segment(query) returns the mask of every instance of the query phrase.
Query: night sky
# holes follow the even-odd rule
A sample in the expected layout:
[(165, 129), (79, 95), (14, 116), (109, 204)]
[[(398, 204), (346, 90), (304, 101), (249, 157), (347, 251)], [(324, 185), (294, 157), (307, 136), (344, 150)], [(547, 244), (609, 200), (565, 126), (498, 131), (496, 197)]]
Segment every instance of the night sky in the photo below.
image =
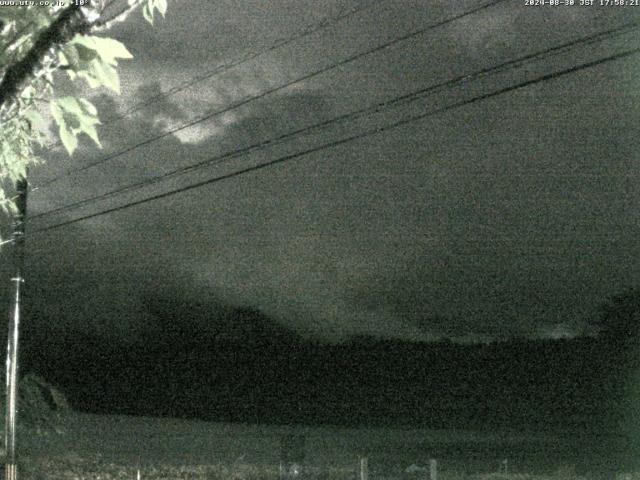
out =
[[(590, 334), (597, 308), (608, 296), (640, 283), (638, 129), (640, 56), (634, 55), (550, 79), (237, 176), (118, 211), (35, 234), (40, 229), (320, 146), (419, 114), (640, 46), (636, 29), (584, 45), (434, 92), (431, 96), (310, 132), (245, 155), (75, 209), (34, 219), (27, 225), (28, 301), (26, 308), (36, 324), (31, 327), (55, 339), (84, 333), (119, 343), (164, 335), (158, 312), (199, 325), (203, 336), (216, 334), (225, 325), (212, 320), (231, 308), (252, 307), (303, 336), (339, 343), (354, 335), (429, 341), (445, 336), (465, 342), (517, 336), (553, 338)], [(501, 2), (265, 95), (268, 91), (408, 34), (485, 5), (478, 1), (221, 0), (215, 1), (172, 1), (166, 18), (151, 28), (138, 14), (109, 32), (128, 46), (135, 58), (121, 63), (122, 95), (85, 91), (100, 108), (102, 151), (86, 141), (71, 159), (59, 146), (42, 151), (46, 163), (32, 169), (29, 204), (32, 216), (260, 142), (458, 77), (640, 19), (640, 7), (526, 7), (523, 0)], [(77, 170), (129, 146), (256, 95), (261, 97), (81, 172)], [(251, 59), (247, 58), (326, 20), (327, 26)], [(232, 61), (240, 64), (208, 78), (198, 77)], [(157, 96), (194, 79), (192, 87), (157, 99)], [(123, 118), (118, 117), (150, 97), (154, 102)]]

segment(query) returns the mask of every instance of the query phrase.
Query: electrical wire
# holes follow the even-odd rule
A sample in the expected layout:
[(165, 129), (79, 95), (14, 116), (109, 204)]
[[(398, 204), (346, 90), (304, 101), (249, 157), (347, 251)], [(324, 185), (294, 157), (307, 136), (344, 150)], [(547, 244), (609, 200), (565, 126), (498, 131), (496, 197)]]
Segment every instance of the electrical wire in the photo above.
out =
[(326, 128), (338, 122), (360, 118), (366, 115), (378, 113), (382, 110), (392, 107), (400, 103), (413, 101), (441, 90), (526, 65), (532, 61), (563, 53), (577, 46), (589, 45), (597, 41), (607, 40), (621, 34), (630, 32), (640, 27), (640, 21), (635, 21), (604, 31), (582, 37), (563, 44), (517, 58), (479, 71), (471, 74), (461, 75), (440, 83), (423, 88), (365, 108), (354, 111), (305, 127), (235, 150), (212, 157), (200, 162), (183, 167), (101, 194), (43, 212), (31, 217), (35, 219), (74, 209), (161, 182), (169, 178), (188, 173), (202, 168), (220, 164), (227, 161), (249, 153), (279, 144), (317, 129)]
[[(228, 63), (218, 65), (215, 69), (207, 71), (176, 85), (167, 91), (153, 95), (142, 101), (134, 105), (126, 111), (111, 118), (102, 123), (103, 127), (113, 124), (128, 117), (132, 114), (148, 106), (156, 103), (161, 100), (186, 90), (200, 82), (214, 77), (224, 73), (233, 68), (241, 65), (292, 43), (341, 21), (359, 12), (371, 8), (363, 6), (357, 6), (347, 11), (343, 8), (336, 16), (326, 18), (316, 24), (309, 25), (290, 37), (278, 39), (269, 46), (257, 52), (249, 53), (234, 60)], [(57, 141), (45, 146), (49, 149), (58, 147), (62, 145), (62, 141)], [(35, 191), (45, 186), (45, 184), (33, 189)], [(121, 11), (121, 13), (129, 10), (129, 6)]]
[(78, 168), (70, 170), (59, 176), (44, 182), (38, 186), (38, 190), (42, 190), (50, 185), (74, 174), (96, 167), (141, 147), (145, 146), (220, 115), (224, 114), (274, 93), (278, 92), (345, 65), (376, 52), (378, 52), (442, 26), (487, 9), (509, 0), (494, 0), (483, 5), (432, 24), (419, 30), (407, 34), (368, 50), (351, 56), (338, 62), (304, 75), (296, 79), (233, 103), (219, 110), (215, 110), (197, 118), (160, 134), (124, 148), (98, 160)]
[(335, 23), (339, 23), (357, 13), (372, 8), (368, 6), (363, 5), (354, 7), (349, 10), (339, 12), (336, 16), (326, 18), (316, 24), (308, 26), (290, 37), (278, 39), (267, 47), (259, 51), (246, 54), (228, 63), (222, 64), (211, 70), (205, 72), (173, 87), (167, 91), (154, 95), (135, 105), (123, 113), (108, 120), (105, 124), (106, 125), (125, 118), (139, 110), (147, 106), (185, 90), (203, 81), (216, 76), (236, 67), (290, 44), (298, 40), (311, 35), (328, 27)]
[(481, 101), (536, 84), (548, 81), (604, 64), (639, 54), (640, 48), (635, 48), (627, 50), (602, 58), (543, 75), (464, 100), (433, 110), (419, 114), (410, 116), (387, 125), (370, 129), (360, 133), (336, 140), (295, 153), (282, 156), (273, 160), (198, 182), (121, 205), (68, 220), (34, 230), (33, 234), (41, 233), (112, 213), (147, 203), (229, 179), (237, 177), (247, 173), (259, 171), (301, 157), (394, 129), (426, 118)]

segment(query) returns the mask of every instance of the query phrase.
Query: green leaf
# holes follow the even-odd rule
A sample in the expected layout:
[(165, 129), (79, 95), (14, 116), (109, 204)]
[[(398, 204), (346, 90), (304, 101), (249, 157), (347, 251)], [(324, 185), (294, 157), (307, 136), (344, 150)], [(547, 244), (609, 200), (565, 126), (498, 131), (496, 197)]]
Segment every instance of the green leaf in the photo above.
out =
[(79, 101), (82, 107), (85, 112), (92, 116), (97, 117), (97, 109), (92, 103), (87, 100), (83, 98), (80, 98)]
[(143, 16), (147, 22), (153, 25), (154, 15), (154, 11), (157, 10), (164, 17), (166, 13), (167, 9), (167, 0), (147, 0), (143, 7)]
[(54, 100), (55, 101), (51, 102), (50, 109), (52, 115), (55, 122), (59, 125), (63, 122), (64, 122), (63, 113), (62, 109), (58, 106), (57, 102)]
[(84, 133), (88, 135), (95, 143), (99, 148), (102, 148), (95, 125), (85, 125), (83, 129)]
[(101, 57), (110, 64), (117, 65), (116, 59), (132, 59), (133, 55), (128, 50), (125, 45), (115, 39), (104, 37), (93, 37), (96, 46), (96, 50)]
[(86, 35), (78, 33), (70, 40), (69, 45), (80, 45), (90, 50), (97, 50), (94, 39), (95, 37), (90, 35)]
[[(5, 192), (2, 186), (3, 181), (14, 181), (26, 172), (26, 167), (38, 160), (33, 151), (33, 145), (43, 139), (42, 132), (48, 128), (40, 114), (34, 108), (36, 98), (46, 98), (54, 92), (53, 67), (44, 64), (28, 87), (21, 89), (16, 98), (17, 115), (0, 124), (0, 212), (14, 205), (12, 201), (4, 202)], [(120, 83), (117, 68), (119, 59), (134, 58), (125, 45), (115, 39), (90, 35), (75, 35), (71, 41), (59, 47), (54, 54), (72, 80), (82, 76), (91, 87), (103, 86), (120, 93)], [(6, 69), (27, 54), (40, 34), (59, 14), (62, 8), (42, 8), (26, 5), (22, 8), (0, 9), (0, 77), (6, 73)], [(100, 147), (100, 142), (97, 127), (100, 123), (97, 110), (93, 104), (85, 99), (72, 96), (53, 99), (50, 103), (51, 115), (63, 145), (70, 155), (78, 148), (80, 135), (85, 134)], [(142, 6), (145, 19), (153, 25), (155, 10), (164, 17), (168, 6), (168, 0), (125, 0), (129, 5)]]
[(79, 44), (68, 44), (69, 48), (75, 50), (78, 56), (78, 62), (89, 62), (93, 60), (99, 56), (98, 52), (93, 48), (89, 48), (82, 44), (78, 43)]
[(143, 16), (146, 21), (150, 24), (153, 25), (153, 9), (150, 3), (148, 3), (144, 5), (143, 10)]
[(17, 181), (26, 177), (27, 171), (27, 165), (25, 161), (21, 161), (16, 163), (16, 164), (10, 173), (10, 177), (13, 183)]
[(60, 109), (65, 113), (69, 113), (73, 115), (77, 115), (82, 113), (82, 108), (78, 100), (74, 97), (63, 97), (55, 100), (55, 102)]
[(167, 0), (156, 0), (155, 5), (158, 10), (164, 18), (167, 10)]
[(65, 148), (71, 156), (77, 147), (78, 143), (77, 136), (64, 124), (60, 124), (59, 132), (61, 140)]
[(29, 33), (24, 35), (23, 35), (12, 43), (10, 47), (10, 50), (14, 52), (19, 50), (25, 46), (25, 50), (30, 44), (30, 42), (33, 38), (33, 33)]
[(5, 214), (10, 216), (16, 214), (17, 212), (17, 207), (14, 205), (16, 204), (9, 199), (7, 199), (3, 198), (0, 202), (0, 210), (2, 210)]
[(117, 65), (117, 58), (130, 59), (134, 57), (122, 43), (114, 39), (106, 37), (100, 37), (88, 35), (76, 34), (70, 43), (93, 51), (104, 60), (108, 63), (113, 65)]
[(53, 100), (51, 110), (54, 121), (58, 124), (60, 137), (65, 147), (71, 156), (78, 145), (78, 135), (82, 133), (87, 134), (100, 148), (101, 146), (95, 126), (100, 123), (95, 106), (86, 99), (80, 99), (73, 97), (64, 97)]
[(28, 85), (28, 86), (24, 88), (22, 92), (20, 94), (20, 98), (23, 99), (28, 99), (35, 95), (35, 89), (33, 85)]
[(37, 110), (29, 109), (24, 115), (27, 120), (31, 123), (32, 130), (40, 130), (46, 126), (46, 122), (44, 120), (42, 116)]
[(63, 50), (59, 50), (61, 51), (58, 51), (58, 60), (61, 66), (68, 66), (70, 63), (67, 57), (64, 53)]
[(81, 124), (80, 120), (78, 116), (72, 113), (64, 111), (63, 114), (64, 123), (71, 131), (75, 131), (80, 129), (81, 128)]
[(117, 93), (120, 94), (120, 86), (119, 77), (115, 68), (112, 66), (101, 61), (94, 61), (92, 64), (92, 71), (96, 80), (102, 85), (103, 85)]
[(112, 90), (117, 93), (120, 93), (120, 85), (118, 73), (115, 67), (118, 65), (118, 59), (127, 59), (132, 58), (131, 54), (122, 43), (116, 40), (109, 38), (77, 34), (71, 41), (73, 48), (77, 51), (79, 60), (78, 63), (72, 66), (73, 71), (78, 75), (86, 79), (90, 87), (95, 88), (99, 86), (104, 86)]
[(98, 80), (93, 72), (93, 68), (92, 71), (84, 71), (74, 72), (74, 75), (76, 75), (85, 79), (91, 88), (97, 88), (103, 85), (100, 80)]

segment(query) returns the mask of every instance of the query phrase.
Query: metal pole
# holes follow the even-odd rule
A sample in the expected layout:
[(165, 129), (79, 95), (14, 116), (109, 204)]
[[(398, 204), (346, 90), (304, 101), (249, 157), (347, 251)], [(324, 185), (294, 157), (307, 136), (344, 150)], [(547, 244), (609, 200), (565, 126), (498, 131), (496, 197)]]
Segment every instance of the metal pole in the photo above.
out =
[(5, 480), (17, 480), (18, 476), (16, 456), (16, 429), (18, 393), (18, 339), (21, 308), (21, 291), (24, 280), (23, 276), (24, 262), (24, 243), (28, 181), (25, 177), (16, 182), (16, 211), (13, 221), (13, 241), (15, 268), (15, 275), (11, 280), (14, 285), (14, 295), (10, 314), (7, 345), (6, 372), (6, 400), (5, 423), (5, 433), (4, 437), (6, 450)]
[(435, 459), (430, 459), (430, 474), (429, 476), (430, 480), (437, 480), (437, 460)]
[(359, 473), (359, 480), (368, 480), (368, 458), (366, 457), (362, 457), (360, 458)]

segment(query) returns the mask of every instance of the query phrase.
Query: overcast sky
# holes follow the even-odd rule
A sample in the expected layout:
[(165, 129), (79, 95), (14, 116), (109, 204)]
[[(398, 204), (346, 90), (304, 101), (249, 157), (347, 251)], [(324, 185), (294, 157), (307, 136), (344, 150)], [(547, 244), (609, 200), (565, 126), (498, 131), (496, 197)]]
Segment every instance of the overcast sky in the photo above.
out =
[[(356, 333), (426, 340), (445, 335), (476, 340), (513, 335), (555, 337), (585, 333), (598, 305), (609, 295), (639, 283), (638, 179), (640, 54), (545, 81), (229, 179), (28, 237), (30, 309), (43, 314), (42, 329), (67, 333), (80, 331), (118, 338), (138, 338), (157, 328), (153, 305), (172, 303), (178, 321), (189, 316), (196, 304), (216, 314), (221, 305), (253, 306), (301, 333), (336, 342)], [(43, 153), (48, 164), (32, 169), (31, 182), (35, 186), (199, 117), (275, 88), (399, 37), (489, 3), (476, 1), (222, 0), (171, 1), (167, 18), (149, 27), (138, 14), (110, 32), (128, 46), (136, 58), (121, 63), (122, 95), (85, 91), (101, 109), (103, 151), (85, 142), (73, 158), (56, 148)], [(359, 109), (640, 18), (640, 7), (526, 7), (523, 0), (507, 0), (256, 99), (95, 167), (75, 173), (31, 193), (30, 214), (37, 214)], [(434, 93), (429, 97), (325, 128), (274, 146), (79, 209), (33, 219), (31, 231), (303, 151), (415, 115), (639, 46), (636, 29), (627, 34), (570, 50)], [(163, 98), (129, 116), (109, 122), (142, 101), (298, 33), (327, 19), (329, 23), (319, 30)], [(335, 19), (358, 7), (363, 7), (340, 21)], [(207, 332), (206, 315), (199, 315)]]

